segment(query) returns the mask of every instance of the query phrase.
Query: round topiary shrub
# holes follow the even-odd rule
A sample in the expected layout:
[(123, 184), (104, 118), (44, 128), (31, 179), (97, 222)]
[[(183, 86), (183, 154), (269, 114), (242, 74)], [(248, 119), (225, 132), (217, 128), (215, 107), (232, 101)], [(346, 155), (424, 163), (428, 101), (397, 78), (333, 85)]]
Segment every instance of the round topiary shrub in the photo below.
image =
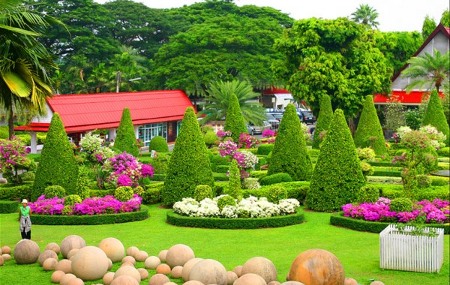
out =
[(117, 262), (122, 260), (125, 256), (125, 248), (121, 241), (115, 238), (111, 237), (102, 240), (99, 245), (99, 248), (104, 251), (107, 257), (113, 262)]
[(291, 182), (292, 180), (291, 176), (287, 173), (274, 173), (276, 174), (269, 175), (264, 177), (259, 180), (259, 183), (262, 185), (269, 185), (277, 183), (286, 182)]
[(396, 212), (408, 212), (412, 211), (413, 206), (413, 202), (408, 198), (396, 198), (392, 200), (391, 201), (390, 206), (390, 210)]
[(270, 202), (278, 204), (279, 201), (283, 199), (287, 199), (288, 197), (287, 191), (285, 187), (281, 185), (271, 185), (267, 190), (267, 198)]
[(64, 198), (64, 205), (67, 206), (72, 206), (76, 204), (77, 203), (81, 203), (82, 201), (81, 197), (79, 195), (73, 194), (74, 195), (69, 195), (65, 197)]
[(379, 199), (380, 195), (380, 191), (378, 187), (371, 185), (367, 185), (360, 188), (357, 193), (357, 202), (360, 203), (365, 203), (365, 202), (369, 203), (373, 203), (377, 201)]
[(205, 144), (209, 147), (211, 147), (217, 144), (218, 140), (218, 138), (217, 134), (213, 131), (209, 131), (204, 134), (204, 136)]
[(168, 250), (166, 257), (166, 263), (172, 268), (175, 266), (182, 266), (189, 260), (196, 257), (193, 251), (189, 246), (182, 244), (178, 244), (173, 246)]
[(55, 197), (62, 198), (65, 196), (66, 196), (66, 192), (64, 188), (62, 186), (58, 185), (50, 185), (52, 186), (47, 186), (44, 191), (44, 194), (46, 198), (51, 198)]
[(116, 188), (114, 192), (114, 197), (120, 201), (126, 201), (130, 200), (133, 196), (134, 192), (133, 193), (133, 188), (129, 186), (121, 186), (117, 188)]
[(220, 197), (217, 202), (218, 207), (222, 212), (222, 209), (226, 206), (236, 206), (236, 199), (229, 195), (225, 195), (221, 197)]
[(210, 185), (197, 185), (194, 191), (194, 196), (193, 198), (198, 201), (200, 201), (206, 198), (213, 198), (213, 191)]
[(77, 251), (77, 253), (71, 258), (72, 264), (72, 271), (75, 275), (83, 280), (94, 280), (102, 278), (106, 273), (108, 269), (109, 265), (108, 257), (103, 250), (97, 247), (93, 246), (85, 246)]
[(169, 150), (167, 142), (165, 138), (161, 136), (156, 136), (152, 138), (149, 144), (149, 151), (153, 150), (157, 152), (169, 152)]
[(37, 261), (40, 254), (40, 250), (39, 247), (36, 242), (27, 239), (23, 239), (17, 243), (14, 249), (14, 258), (17, 264), (31, 264), (36, 262)]

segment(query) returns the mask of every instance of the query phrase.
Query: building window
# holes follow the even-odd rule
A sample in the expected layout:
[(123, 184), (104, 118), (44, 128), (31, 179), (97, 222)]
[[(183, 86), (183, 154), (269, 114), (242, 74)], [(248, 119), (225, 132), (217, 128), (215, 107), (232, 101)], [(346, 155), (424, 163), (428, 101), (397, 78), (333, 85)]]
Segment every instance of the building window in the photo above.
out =
[(145, 146), (149, 146), (149, 144), (152, 138), (156, 136), (159, 136), (164, 137), (167, 141), (167, 123), (158, 123), (156, 124), (150, 124), (144, 125), (139, 127), (139, 139), (143, 142)]

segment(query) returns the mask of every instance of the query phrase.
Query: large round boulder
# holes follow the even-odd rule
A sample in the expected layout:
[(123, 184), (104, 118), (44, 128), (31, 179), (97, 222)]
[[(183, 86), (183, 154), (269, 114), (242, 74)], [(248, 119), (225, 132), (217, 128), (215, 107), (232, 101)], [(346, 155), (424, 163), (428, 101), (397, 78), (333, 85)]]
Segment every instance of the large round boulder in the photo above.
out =
[(110, 285), (139, 285), (139, 282), (134, 278), (130, 276), (126, 275), (121, 275), (123, 276), (119, 276), (112, 281)]
[(188, 281), (189, 279), (189, 275), (192, 268), (195, 264), (204, 259), (202, 258), (194, 258), (185, 263), (184, 267), (183, 265), (182, 274), (182, 278), (184, 281)]
[(78, 250), (78, 252), (71, 258), (72, 264), (72, 271), (75, 275), (83, 280), (94, 280), (102, 278), (106, 273), (108, 269), (109, 263), (107, 255), (100, 248), (93, 246), (87, 246)]
[(123, 275), (125, 275), (129, 276), (133, 278), (139, 283), (141, 280), (141, 276), (139, 272), (135, 267), (131, 266), (121, 266), (116, 272), (115, 271), (114, 280), (119, 277)]
[(162, 261), (160, 262), (166, 262), (166, 258), (168, 250), (166, 248), (165, 250), (161, 250), (158, 254), (158, 258)]
[(113, 262), (117, 262), (122, 260), (125, 256), (125, 248), (121, 241), (115, 238), (111, 237), (103, 239), (100, 243), (98, 247), (103, 250), (109, 259)]
[(150, 256), (144, 261), (145, 268), (150, 269), (156, 269), (157, 266), (162, 263), (161, 262), (160, 259), (156, 256)]
[(234, 285), (266, 285), (267, 283), (262, 277), (256, 274), (252, 273), (248, 273), (244, 274), (236, 280), (233, 284)]
[(243, 265), (242, 270), (242, 275), (244, 275), (248, 273), (252, 273), (256, 274), (260, 276), (264, 279), (266, 283), (268, 283), (277, 279), (277, 271), (275, 266), (272, 261), (264, 257), (254, 257), (250, 259)]
[(299, 254), (295, 259), (291, 266), (288, 276), (288, 281), (298, 281), (309, 285), (332, 284), (344, 284), (345, 278), (344, 270), (342, 265), (335, 255), (328, 251), (320, 249), (311, 249)]
[(68, 284), (71, 279), (75, 279), (77, 278), (74, 274), (70, 273), (68, 273), (66, 274), (62, 277), (60, 281), (60, 285), (68, 285)]
[(78, 249), (82, 248), (86, 246), (86, 244), (85, 240), (81, 237), (77, 235), (69, 235), (62, 240), (60, 248), (62, 254), (64, 258), (67, 258), (67, 253), (68, 255), (69, 251), (75, 248), (79, 248)]
[(55, 267), (55, 270), (59, 270), (62, 271), (67, 274), (68, 273), (72, 273), (72, 267), (71, 265), (72, 261), (68, 259), (63, 259), (62, 261), (61, 259)]
[(114, 278), (115, 273), (113, 272), (108, 272), (103, 276), (102, 280), (105, 285), (110, 285), (112, 282)]
[(39, 247), (36, 242), (27, 239), (23, 239), (17, 243), (14, 249), (14, 258), (17, 264), (31, 264), (36, 262), (40, 254), (40, 250)]
[(189, 275), (189, 280), (196, 280), (201, 282), (205, 284), (227, 285), (227, 271), (223, 265), (219, 262), (215, 260), (211, 259), (204, 259), (195, 264), (192, 268)]
[(166, 258), (166, 263), (172, 268), (175, 266), (182, 266), (189, 260), (195, 257), (193, 250), (188, 246), (183, 244), (177, 244), (173, 246), (167, 251)]
[(47, 244), (45, 248), (45, 250), (51, 250), (55, 252), (57, 254), (61, 253), (60, 252), (60, 247), (57, 243), (53, 242), (52, 242), (48, 244)]
[(176, 266), (172, 268), (171, 272), (171, 276), (176, 279), (181, 278), (182, 274), (183, 267), (181, 266)]
[(126, 253), (128, 256), (132, 256), (135, 257), (139, 251), (140, 251), (138, 247), (134, 246), (131, 246), (127, 248)]
[(38, 256), (38, 261), (41, 266), (42, 266), (44, 261), (49, 258), (52, 258), (57, 260), (58, 258), (57, 254), (52, 250), (44, 250), (44, 252), (40, 253), (39, 258)]
[(156, 273), (161, 274), (167, 275), (171, 273), (171, 269), (170, 266), (164, 263), (159, 264), (156, 268)]
[(62, 271), (58, 270), (56, 271), (54, 271), (51, 276), (51, 282), (54, 283), (60, 283), (60, 282), (62, 278), (66, 273)]
[(168, 282), (170, 282), (170, 280), (166, 275), (162, 274), (154, 274), (150, 279), (148, 284), (151, 285), (162, 285)]
[(43, 265), (42, 263), (43, 270), (48, 271), (55, 270), (56, 266), (58, 263), (58, 261), (54, 258), (46, 258), (48, 259), (44, 260)]

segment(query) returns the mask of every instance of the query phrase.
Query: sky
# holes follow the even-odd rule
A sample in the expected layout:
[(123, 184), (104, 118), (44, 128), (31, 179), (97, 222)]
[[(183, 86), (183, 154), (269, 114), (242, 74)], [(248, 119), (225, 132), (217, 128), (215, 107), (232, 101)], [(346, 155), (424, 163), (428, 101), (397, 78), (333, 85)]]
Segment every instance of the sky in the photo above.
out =
[[(434, 19), (437, 23), (439, 21), (443, 12), (449, 9), (449, 0), (234, 0), (234, 3), (239, 6), (248, 5), (269, 6), (286, 13), (294, 19), (302, 19), (314, 17), (326, 19), (334, 19), (338, 17), (346, 17), (351, 15), (362, 4), (367, 4), (378, 12), (378, 20), (379, 24), (378, 29), (382, 31), (421, 31), (423, 22), (427, 15)], [(171, 8), (180, 7), (198, 2), (204, 2), (201, 0), (132, 0), (143, 3), (147, 6), (153, 8)], [(99, 3), (103, 3), (108, 0), (95, 0)]]

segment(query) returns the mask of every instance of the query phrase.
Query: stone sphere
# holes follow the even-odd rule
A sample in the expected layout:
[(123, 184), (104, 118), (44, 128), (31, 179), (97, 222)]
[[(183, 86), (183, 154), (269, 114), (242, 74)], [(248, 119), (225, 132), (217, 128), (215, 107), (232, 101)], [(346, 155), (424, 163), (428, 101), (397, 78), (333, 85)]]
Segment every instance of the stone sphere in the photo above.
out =
[(55, 268), (55, 270), (60, 270), (67, 274), (68, 273), (72, 273), (72, 264), (71, 266), (72, 261), (68, 259), (64, 259), (59, 261)]
[(281, 283), (277, 281), (272, 281), (267, 284), (268, 285), (280, 285)]
[(192, 268), (189, 275), (189, 280), (195, 280), (205, 283), (203, 284), (208, 284), (227, 285), (227, 271), (223, 265), (219, 262), (215, 260), (211, 259), (204, 259), (195, 264)]
[(189, 281), (189, 275), (192, 268), (195, 264), (204, 259), (202, 258), (194, 258), (185, 263), (184, 267), (183, 265), (182, 275), (182, 279), (185, 281)]
[(281, 283), (281, 285), (305, 285), (304, 283), (296, 281), (288, 281)]
[(68, 253), (66, 258), (69, 259), (70, 259), (81, 249), (77, 248), (72, 248), (74, 249), (71, 249)]
[(142, 268), (139, 268), (137, 269), (141, 277), (141, 280), (144, 280), (148, 278), (149, 274), (149, 273), (146, 269)]
[(102, 280), (105, 285), (110, 285), (112, 282), (114, 278), (115, 273), (113, 272), (108, 272), (103, 276)]
[(126, 251), (126, 253), (127, 255), (135, 257), (135, 256), (139, 251), (139, 249), (135, 246), (130, 246), (132, 247), (128, 247)]
[(9, 254), (5, 254), (5, 253), (1, 255), (4, 261), (7, 261), (11, 259), (11, 255)]
[(144, 261), (145, 268), (150, 269), (156, 269), (156, 268), (161, 262), (159, 258), (155, 256), (150, 256)]
[(59, 245), (57, 243), (53, 242), (52, 242), (48, 244), (47, 244), (45, 248), (45, 250), (51, 250), (55, 252), (57, 254), (59, 254), (61, 250)]
[(242, 271), (242, 275), (244, 275), (248, 273), (252, 273), (256, 274), (260, 276), (264, 279), (266, 283), (273, 281), (277, 279), (277, 271), (273, 262), (268, 259), (264, 257), (254, 257), (250, 259), (243, 265)]
[(248, 274), (244, 274), (236, 280), (233, 284), (234, 285), (265, 285), (267, 284), (264, 279), (260, 276), (256, 274), (252, 273), (246, 273)]
[(233, 272), (234, 272), (236, 273), (238, 277), (242, 276), (242, 270), (243, 266), (239, 265), (240, 266), (236, 266), (233, 270)]
[(176, 266), (172, 268), (171, 272), (171, 276), (176, 279), (181, 278), (182, 274), (183, 266)]
[(384, 285), (384, 283), (380, 281), (374, 281), (369, 284), (371, 285)]
[(69, 251), (75, 248), (79, 248), (78, 249), (82, 248), (86, 246), (86, 244), (85, 240), (81, 237), (77, 235), (69, 235), (63, 239), (60, 246), (61, 252), (64, 258), (67, 258), (67, 253), (68, 255)]
[(17, 243), (14, 249), (14, 258), (17, 264), (31, 264), (36, 262), (40, 254), (40, 250), (39, 247), (36, 242), (27, 239), (23, 239)]
[(1, 254), (11, 254), (11, 248), (9, 246), (5, 245), (1, 247)]
[(43, 262), (42, 266), (45, 271), (48, 271), (55, 270), (57, 263), (58, 265), (58, 260), (54, 258), (48, 258)]
[(169, 281), (171, 282), (167, 282), (162, 285), (177, 285), (177, 283), (173, 282)]
[(166, 258), (166, 263), (171, 267), (178, 266), (182, 266), (189, 260), (196, 257), (195, 256), (193, 251), (189, 246), (182, 244), (177, 244), (173, 246), (167, 251)]
[(345, 278), (344, 283), (344, 285), (358, 285), (358, 283), (355, 279), (351, 278)]
[(60, 282), (62, 278), (65, 274), (65, 272), (58, 270), (56, 271), (54, 271), (51, 276), (51, 282), (54, 283), (60, 283)]
[(78, 251), (72, 258), (72, 271), (75, 275), (83, 280), (94, 280), (102, 278), (108, 269), (109, 263), (108, 258), (104, 252), (100, 248), (93, 246), (87, 246), (78, 250)]
[(54, 251), (50, 250), (44, 250), (44, 252), (40, 253), (39, 258), (38, 256), (38, 261), (41, 266), (42, 266), (44, 261), (49, 258), (59, 259), (56, 253)]
[(139, 282), (134, 278), (130, 276), (126, 275), (121, 275), (123, 276), (119, 276), (112, 281), (110, 285), (139, 285)]
[(166, 258), (168, 250), (161, 250), (158, 255), (158, 256), (161, 261), (162, 262), (166, 262)]
[(129, 276), (133, 278), (139, 283), (141, 280), (141, 276), (139, 272), (135, 267), (131, 266), (122, 266), (116, 271), (114, 276), (114, 280), (119, 277), (123, 275), (125, 275)]
[(288, 276), (288, 281), (298, 281), (307, 284), (315, 285), (316, 284), (344, 284), (345, 276), (344, 270), (342, 265), (335, 255), (328, 251), (320, 249), (311, 249), (299, 254), (295, 259), (291, 266)]
[(156, 274), (152, 276), (149, 281), (149, 285), (163, 285), (165, 283), (170, 282), (170, 280), (166, 275), (162, 274)]
[(235, 272), (231, 271), (227, 271), (227, 283), (228, 285), (232, 285), (238, 278), (237, 274)]
[(75, 279), (77, 278), (74, 274), (70, 273), (68, 273), (63, 276), (62, 277), (60, 281), (60, 285), (68, 285), (68, 283), (71, 279)]
[(68, 285), (84, 285), (84, 281), (82, 279), (78, 278), (72, 278), (74, 279), (70, 279), (67, 284)]
[(4, 264), (4, 259), (2, 255), (0, 255), (0, 266), (3, 266)]
[(113, 261), (112, 263), (111, 259), (108, 259), (108, 270), (112, 270), (111, 269), (113, 265)]
[(196, 280), (192, 280), (188, 281), (182, 284), (185, 285), (203, 285), (205, 284), (201, 282)]
[(142, 262), (145, 261), (148, 257), (149, 256), (147, 252), (142, 250), (138, 252), (135, 256), (136, 261)]
[(170, 266), (164, 263), (160, 264), (156, 267), (156, 273), (161, 274), (167, 275), (171, 273), (171, 269)]
[(126, 263), (126, 262), (130, 263), (134, 265), (136, 262), (135, 258), (132, 256), (126, 255), (128, 256), (126, 256), (122, 259), (122, 263)]
[(109, 259), (113, 262), (117, 262), (122, 260), (125, 256), (125, 248), (121, 241), (115, 238), (111, 237), (103, 239), (100, 243), (98, 247), (103, 250)]

